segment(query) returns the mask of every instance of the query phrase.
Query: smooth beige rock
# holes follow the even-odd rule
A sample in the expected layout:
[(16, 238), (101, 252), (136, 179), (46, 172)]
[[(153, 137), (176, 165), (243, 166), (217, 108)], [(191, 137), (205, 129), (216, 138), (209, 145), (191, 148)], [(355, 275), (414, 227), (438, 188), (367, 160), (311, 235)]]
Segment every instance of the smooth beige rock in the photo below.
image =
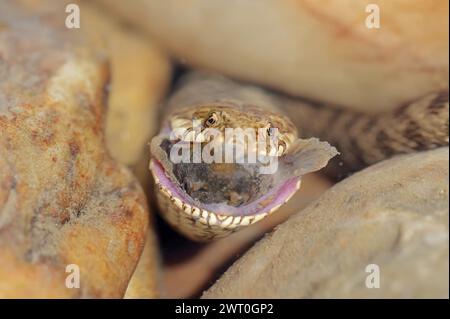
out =
[(151, 221), (144, 248), (136, 268), (131, 278), (124, 296), (127, 299), (151, 299), (160, 297), (162, 288), (161, 279), (161, 263), (159, 255), (159, 247), (154, 228), (153, 222)]
[[(292, 94), (367, 112), (376, 112), (393, 108), (433, 91), (448, 88), (448, 1), (444, 0), (287, 0), (283, 1), (275, 0), (244, 1), (240, 0), (193, 0), (189, 1), (169, 0), (136, 0), (132, 1), (112, 0), (100, 0), (104, 5), (146, 31), (180, 61), (192, 66), (208, 68), (238, 78), (270, 86)], [(366, 5), (370, 3), (379, 4), (381, 26), (378, 30), (366, 28)]]
[[(111, 83), (109, 88), (108, 109), (105, 129), (107, 146), (113, 158), (133, 168), (148, 151), (147, 144), (157, 129), (157, 106), (167, 91), (171, 76), (171, 64), (167, 55), (163, 53), (158, 46), (137, 31), (126, 26), (118, 19), (110, 15), (101, 8), (89, 1), (78, 1), (83, 22), (83, 27), (79, 29), (88, 39), (93, 47), (97, 48), (109, 59), (111, 69), (110, 73)], [(65, 0), (68, 4), (72, 1)]]
[[(449, 148), (441, 148), (436, 150), (397, 157), (370, 167), (335, 185), (309, 206), (295, 215), (262, 240), (240, 259), (204, 294), (204, 298), (389, 298), (448, 298), (449, 294), (449, 231), (448, 224), (449, 202)], [(377, 264), (380, 269), (380, 288), (366, 288), (366, 267), (370, 264)]]

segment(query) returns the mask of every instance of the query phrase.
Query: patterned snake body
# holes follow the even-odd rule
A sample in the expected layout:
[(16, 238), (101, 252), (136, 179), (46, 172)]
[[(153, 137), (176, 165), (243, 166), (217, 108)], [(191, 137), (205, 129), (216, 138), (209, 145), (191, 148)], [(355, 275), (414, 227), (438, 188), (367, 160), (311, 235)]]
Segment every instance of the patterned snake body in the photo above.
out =
[[(353, 172), (396, 155), (428, 150), (443, 146), (449, 146), (449, 95), (447, 90), (428, 94), (389, 112), (385, 112), (374, 115), (356, 112), (346, 111), (327, 105), (290, 99), (284, 99), (283, 109), (299, 129), (302, 136), (316, 136), (328, 141), (337, 147), (341, 154), (330, 162), (326, 169), (330, 174), (340, 179)], [(313, 123), (310, 119), (314, 119)]]
[[(320, 142), (314, 136), (328, 141), (337, 147), (341, 155), (333, 159), (327, 169), (336, 176), (346, 172), (358, 170), (366, 166), (397, 154), (430, 149), (448, 144), (448, 92), (427, 95), (390, 113), (375, 115), (360, 114), (277, 95), (255, 86), (235, 82), (218, 75), (193, 72), (185, 76), (175, 93), (166, 104), (163, 125), (160, 134), (153, 139), (151, 145), (152, 159), (150, 165), (157, 187), (157, 198), (161, 214), (175, 228), (187, 237), (197, 241), (206, 241), (225, 236), (241, 228), (257, 222), (275, 211), (292, 197), (299, 188), (302, 175), (321, 169), (337, 154), (336, 149), (325, 142)], [(184, 142), (191, 150), (195, 144), (204, 146), (206, 140), (204, 135), (195, 133), (193, 119), (203, 129), (214, 128), (222, 132), (227, 128), (251, 128), (270, 135), (271, 128), (277, 128), (278, 147), (272, 155), (278, 160), (278, 168), (275, 174), (263, 175), (257, 173), (258, 165), (201, 163), (177, 164), (172, 163), (169, 154), (175, 142), (168, 136), (178, 129), (184, 129), (183, 134), (177, 135), (176, 142)], [(298, 131), (301, 136), (311, 138), (306, 140), (298, 138)], [(221, 139), (221, 146), (231, 142)], [(243, 148), (248, 149), (249, 145), (247, 140)]]

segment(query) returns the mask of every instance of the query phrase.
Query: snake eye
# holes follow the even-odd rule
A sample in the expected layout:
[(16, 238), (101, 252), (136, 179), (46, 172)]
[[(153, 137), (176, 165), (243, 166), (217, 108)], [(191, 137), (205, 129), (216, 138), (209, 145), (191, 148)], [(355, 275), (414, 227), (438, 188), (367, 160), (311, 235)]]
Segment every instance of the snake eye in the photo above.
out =
[(217, 114), (215, 113), (211, 113), (208, 118), (207, 118), (205, 122), (205, 126), (210, 127), (211, 127), (218, 123), (219, 119)]

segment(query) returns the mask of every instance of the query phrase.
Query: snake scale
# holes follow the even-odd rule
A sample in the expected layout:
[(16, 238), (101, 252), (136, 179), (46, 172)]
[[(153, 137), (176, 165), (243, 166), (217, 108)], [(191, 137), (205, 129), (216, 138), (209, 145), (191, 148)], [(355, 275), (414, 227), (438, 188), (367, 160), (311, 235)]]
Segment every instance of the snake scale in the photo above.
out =
[[(260, 220), (274, 212), (299, 189), (302, 175), (326, 167), (327, 172), (338, 178), (395, 155), (426, 150), (448, 145), (448, 91), (430, 93), (391, 112), (371, 115), (347, 111), (331, 106), (281, 95), (250, 84), (237, 82), (219, 75), (199, 72), (191, 72), (183, 77), (174, 92), (165, 105), (161, 131), (151, 142), (152, 159), (149, 165), (157, 186), (157, 199), (161, 214), (173, 227), (192, 240), (207, 241), (222, 237)], [(278, 149), (271, 155), (279, 161), (276, 173), (263, 175), (258, 173), (258, 165), (202, 163), (173, 164), (169, 155), (176, 142), (183, 142), (191, 151), (196, 144), (203, 148), (206, 142), (204, 135), (196, 135), (194, 120), (201, 129), (215, 128), (223, 133), (226, 128), (251, 128), (265, 132), (270, 138), (271, 128), (277, 128)], [(169, 138), (170, 133), (180, 129), (184, 130), (182, 134)], [(231, 142), (227, 140), (220, 140), (221, 146)], [(247, 140), (243, 148), (250, 145)]]

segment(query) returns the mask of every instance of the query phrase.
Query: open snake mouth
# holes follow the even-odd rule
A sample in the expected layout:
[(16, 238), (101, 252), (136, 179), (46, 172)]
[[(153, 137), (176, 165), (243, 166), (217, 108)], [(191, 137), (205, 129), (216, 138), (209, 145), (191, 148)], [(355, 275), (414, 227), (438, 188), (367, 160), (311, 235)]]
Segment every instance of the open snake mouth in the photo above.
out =
[[(241, 162), (195, 162), (189, 152), (189, 160), (181, 162), (172, 160), (172, 151), (175, 145), (179, 144), (180, 140), (170, 140), (166, 129), (153, 139), (151, 145), (152, 158), (150, 167), (160, 192), (170, 199), (171, 203), (188, 214), (203, 213), (207, 215), (243, 217), (263, 217), (275, 211), (283, 204), (287, 202), (300, 187), (300, 177), (305, 174), (322, 168), (338, 152), (326, 142), (321, 142), (316, 139), (304, 140), (297, 139), (291, 151), (280, 156), (276, 155), (268, 156), (277, 160), (277, 169), (271, 173), (261, 173), (261, 167), (267, 167), (268, 161), (251, 163)], [(190, 143), (183, 140), (184, 145), (191, 151), (195, 143)], [(200, 150), (204, 147), (202, 143), (198, 143)]]
[[(262, 168), (275, 163), (269, 159), (282, 158), (277, 153), (277, 146), (273, 147), (274, 152), (264, 157), (255, 156), (256, 161), (244, 161), (223, 162), (223, 156), (220, 161), (206, 162), (202, 158), (199, 162), (193, 159), (194, 144), (198, 145), (201, 153), (207, 147), (206, 143), (186, 141), (182, 138), (170, 138), (169, 130), (167, 126), (159, 136), (152, 139), (152, 152), (153, 156), (150, 167), (161, 192), (169, 197), (173, 204), (188, 213), (197, 210), (222, 216), (250, 216), (265, 215), (274, 211), (290, 199), (300, 186), (300, 176), (285, 174), (279, 174), (276, 170), (271, 173), (262, 173)], [(188, 161), (174, 161), (172, 152), (179, 145), (186, 146), (189, 151)], [(233, 145), (233, 154), (237, 153), (236, 144), (219, 138), (218, 143), (221, 155), (225, 153), (226, 146)], [(243, 146), (248, 157), (250, 147), (248, 143)], [(179, 153), (180, 148), (174, 153)]]
[[(290, 199), (290, 198), (300, 187), (300, 177), (291, 177), (274, 186), (269, 186), (263, 187), (259, 190), (254, 190), (255, 185), (266, 182), (263, 178), (242, 174), (243, 168), (236, 164), (236, 172), (227, 176), (216, 180), (216, 174), (208, 174), (208, 167), (204, 165), (214, 167), (215, 164), (177, 164), (176, 166), (183, 165), (187, 166), (174, 170), (179, 171), (190, 171), (193, 175), (174, 174), (180, 176), (174, 181), (170, 176), (171, 174), (166, 171), (163, 166), (158, 160), (153, 158), (151, 161), (151, 167), (154, 177), (162, 192), (166, 194), (179, 208), (189, 213), (193, 213), (196, 211), (212, 213), (223, 216), (248, 216), (265, 215), (274, 211)], [(193, 190), (186, 186), (182, 186), (188, 178), (192, 178), (191, 184), (194, 183), (206, 184), (205, 189), (201, 190)], [(194, 168), (194, 165), (198, 165), (198, 168)], [(242, 199), (245, 196), (247, 200)], [(254, 191), (253, 194), (249, 189)], [(227, 186), (226, 182), (230, 182)]]

